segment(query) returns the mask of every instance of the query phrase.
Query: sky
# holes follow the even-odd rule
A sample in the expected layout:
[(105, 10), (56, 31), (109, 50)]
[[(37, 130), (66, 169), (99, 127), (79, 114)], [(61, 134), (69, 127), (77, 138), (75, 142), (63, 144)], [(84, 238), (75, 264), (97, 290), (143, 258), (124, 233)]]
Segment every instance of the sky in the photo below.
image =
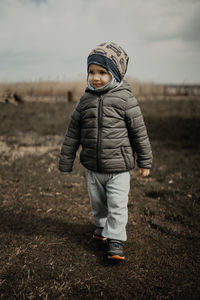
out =
[(190, 83), (200, 83), (200, 0), (0, 0), (0, 82), (11, 82), (49, 80), (77, 80), (86, 78), (87, 66), (87, 57), (91, 50), (101, 43), (107, 41), (113, 41), (121, 46), (129, 56), (127, 75), (135, 80), (177, 84)]

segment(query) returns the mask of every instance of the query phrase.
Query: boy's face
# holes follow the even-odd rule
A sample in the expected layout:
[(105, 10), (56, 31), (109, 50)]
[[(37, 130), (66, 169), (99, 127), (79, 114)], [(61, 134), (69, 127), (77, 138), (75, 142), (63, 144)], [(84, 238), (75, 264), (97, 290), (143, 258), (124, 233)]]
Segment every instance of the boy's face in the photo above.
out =
[(94, 64), (90, 64), (88, 70), (88, 79), (91, 86), (96, 89), (97, 88), (103, 87), (105, 85), (109, 82), (111, 81), (112, 77), (110, 73), (104, 68), (98, 65)]

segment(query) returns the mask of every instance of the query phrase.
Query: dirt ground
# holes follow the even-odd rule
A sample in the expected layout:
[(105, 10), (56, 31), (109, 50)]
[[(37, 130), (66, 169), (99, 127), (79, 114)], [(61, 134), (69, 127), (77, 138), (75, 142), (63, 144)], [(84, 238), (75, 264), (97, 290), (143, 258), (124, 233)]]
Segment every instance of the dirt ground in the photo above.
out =
[(59, 152), (70, 114), (75, 104), (60, 103), (26, 103), (16, 106), (9, 104), (0, 106), (0, 241), (0, 300), (25, 299), (121, 299), (200, 299), (200, 282), (199, 278), (200, 256), (199, 252), (200, 240), (200, 170), (199, 166), (200, 156), (200, 101), (187, 101), (146, 101), (141, 104), (153, 149), (154, 163), (151, 176), (145, 179), (138, 178), (136, 170), (132, 172), (131, 187), (129, 198), (129, 220), (127, 228), (128, 239), (126, 243), (126, 262), (115, 264), (108, 262), (105, 255), (106, 245), (93, 241), (91, 237), (94, 229), (88, 196), (84, 170), (79, 161), (78, 154), (74, 167), (73, 174), (62, 176), (57, 169)]

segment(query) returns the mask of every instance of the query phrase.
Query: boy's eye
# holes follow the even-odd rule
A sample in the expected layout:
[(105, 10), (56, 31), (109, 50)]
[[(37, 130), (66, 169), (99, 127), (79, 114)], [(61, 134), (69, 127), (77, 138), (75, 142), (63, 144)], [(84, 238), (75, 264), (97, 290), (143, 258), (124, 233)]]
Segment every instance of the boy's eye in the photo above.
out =
[(93, 74), (95, 73), (91, 70), (90, 69), (89, 74)]
[(101, 76), (102, 75), (106, 74), (106, 72), (104, 71), (100, 71)]

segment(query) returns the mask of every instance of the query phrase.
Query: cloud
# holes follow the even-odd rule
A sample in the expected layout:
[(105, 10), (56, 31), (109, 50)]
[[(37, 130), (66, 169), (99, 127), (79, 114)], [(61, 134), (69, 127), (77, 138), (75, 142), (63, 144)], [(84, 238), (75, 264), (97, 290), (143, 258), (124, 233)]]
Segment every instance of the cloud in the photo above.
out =
[[(134, 0), (100, 0), (58, 0), (1, 0), (0, 5), (0, 61), (1, 65), (0, 74), (0, 80), (17, 80), (41, 77), (56, 77), (63, 74), (69, 78), (73, 78), (86, 71), (86, 58), (91, 49), (103, 41), (110, 40), (117, 42), (128, 52), (130, 59), (128, 74), (145, 80), (164, 81), (171, 81), (170, 70), (173, 75), (173, 80), (178, 82), (185, 80), (184, 72), (190, 70), (191, 75), (188, 80), (197, 81), (199, 72), (195, 70), (199, 67), (198, 53), (199, 49), (199, 34), (200, 24), (199, 19), (200, 5), (199, 1), (174, 0), (173, 2), (165, 0), (144, 1)], [(167, 73), (162, 73), (163, 69), (170, 69)]]

